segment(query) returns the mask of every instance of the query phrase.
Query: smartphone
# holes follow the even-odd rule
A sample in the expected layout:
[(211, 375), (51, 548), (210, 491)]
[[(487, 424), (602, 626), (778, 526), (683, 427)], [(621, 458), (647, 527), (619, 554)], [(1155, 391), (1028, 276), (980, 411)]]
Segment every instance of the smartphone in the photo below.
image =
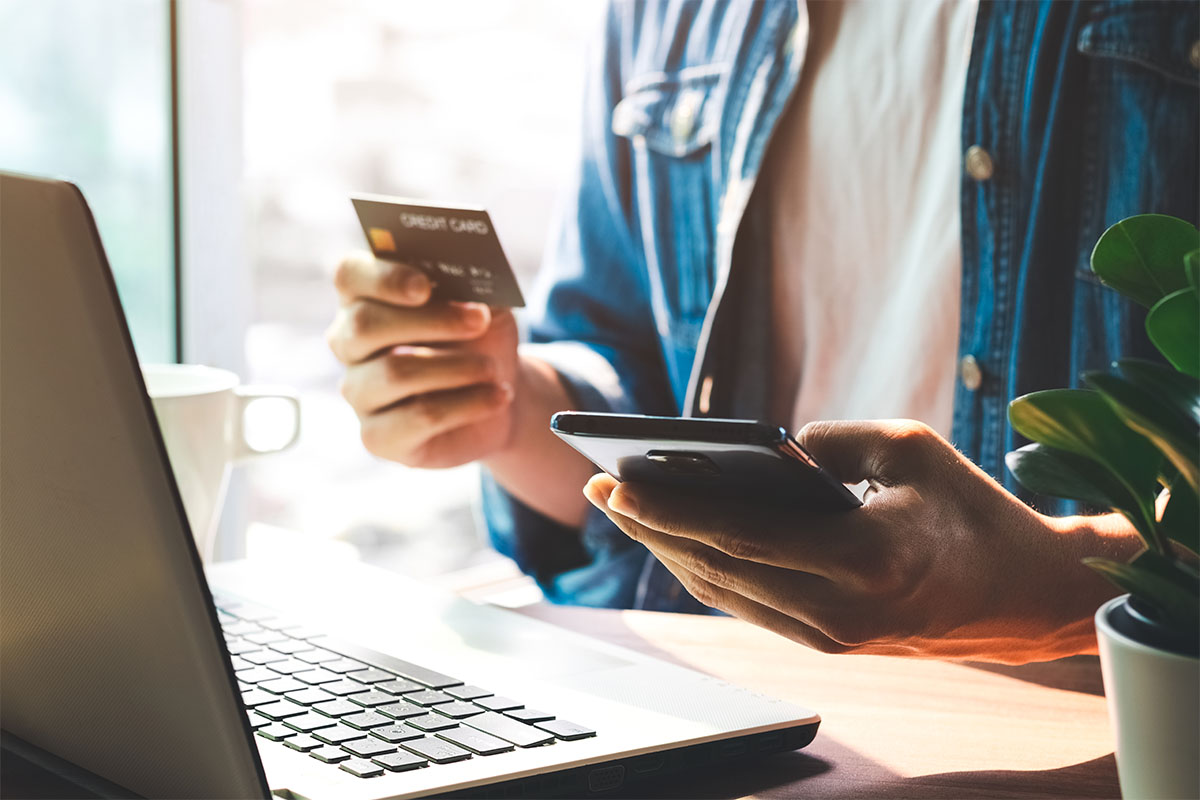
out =
[(573, 412), (556, 412), (549, 426), (556, 435), (618, 481), (637, 481), (695, 490), (697, 494), (746, 500), (813, 511), (849, 510), (862, 505), (858, 498), (823, 468), (781, 427), (757, 421)]

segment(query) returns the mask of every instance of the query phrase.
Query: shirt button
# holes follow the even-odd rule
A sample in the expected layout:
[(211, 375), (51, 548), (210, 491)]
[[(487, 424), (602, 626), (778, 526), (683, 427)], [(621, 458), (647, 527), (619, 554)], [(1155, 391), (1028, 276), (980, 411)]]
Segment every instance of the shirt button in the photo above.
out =
[(968, 391), (976, 391), (982, 385), (983, 379), (983, 373), (982, 368), (976, 358), (972, 355), (965, 355), (960, 362), (960, 378), (963, 385)]
[(994, 165), (990, 154), (982, 147), (978, 145), (972, 145), (965, 153), (965, 169), (968, 175), (973, 179), (980, 182), (988, 180), (994, 175)]

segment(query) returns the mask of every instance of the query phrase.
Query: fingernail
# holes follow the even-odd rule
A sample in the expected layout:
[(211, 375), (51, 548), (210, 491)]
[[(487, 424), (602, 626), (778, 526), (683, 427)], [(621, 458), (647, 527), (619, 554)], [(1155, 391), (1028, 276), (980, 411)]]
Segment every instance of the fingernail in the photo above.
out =
[(619, 486), (608, 498), (608, 504), (609, 508), (629, 518), (636, 519), (639, 513), (637, 501)]
[(405, 290), (411, 297), (419, 299), (424, 298), (430, 292), (430, 283), (427, 277), (423, 273), (414, 271), (409, 274), (404, 282), (404, 286)]
[(472, 329), (480, 329), (486, 327), (490, 318), (490, 311), (485, 305), (474, 303), (468, 303), (461, 306), (461, 317), (465, 325)]
[(511, 402), (515, 396), (515, 388), (511, 382), (504, 381), (498, 384), (498, 387), (503, 397), (505, 402)]

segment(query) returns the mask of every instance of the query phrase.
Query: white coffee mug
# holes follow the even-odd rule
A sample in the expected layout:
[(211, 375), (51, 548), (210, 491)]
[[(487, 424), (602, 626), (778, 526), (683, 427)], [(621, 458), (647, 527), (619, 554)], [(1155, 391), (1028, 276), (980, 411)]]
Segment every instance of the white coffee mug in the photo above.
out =
[[(217, 529), (232, 464), (252, 457), (285, 449), (297, 440), (300, 430), (299, 400), (293, 392), (278, 387), (242, 386), (237, 375), (230, 371), (203, 366), (182, 364), (142, 364), (142, 371), (200, 556), (206, 564), (212, 560)], [(267, 398), (286, 401), (292, 409), (290, 436), (280, 445), (257, 450), (248, 441), (244, 414), (251, 403)]]

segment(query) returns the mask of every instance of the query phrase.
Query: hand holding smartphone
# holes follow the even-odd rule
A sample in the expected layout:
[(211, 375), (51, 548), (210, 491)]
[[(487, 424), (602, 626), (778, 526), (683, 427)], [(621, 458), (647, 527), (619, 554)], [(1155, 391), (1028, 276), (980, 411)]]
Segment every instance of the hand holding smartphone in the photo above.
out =
[(814, 460), (783, 428), (756, 421), (741, 420), (682, 418), (576, 412), (559, 412), (551, 418), (551, 431), (617, 480), (643, 482), (693, 490), (708, 495), (815, 511), (849, 510), (861, 506), (859, 499)]

